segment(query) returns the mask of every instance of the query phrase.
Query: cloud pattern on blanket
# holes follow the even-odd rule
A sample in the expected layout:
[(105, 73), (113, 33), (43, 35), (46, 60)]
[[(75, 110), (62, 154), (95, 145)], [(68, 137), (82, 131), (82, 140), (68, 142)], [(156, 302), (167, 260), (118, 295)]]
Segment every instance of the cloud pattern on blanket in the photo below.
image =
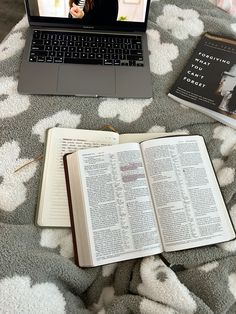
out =
[(37, 167), (37, 163), (33, 163), (28, 166), (20, 171), (14, 172), (19, 168), (32, 160), (33, 159), (19, 158), (20, 153), (20, 149), (19, 144), (15, 141), (5, 143), (1, 148), (0, 146), (0, 158), (1, 162), (0, 167), (0, 176), (2, 179), (0, 186), (0, 207), (2, 210), (10, 212), (14, 210), (20, 205), (27, 199), (27, 189), (25, 184), (34, 176)]
[[(163, 75), (173, 70), (172, 63), (172, 61), (176, 59), (178, 57), (179, 53), (178, 47), (176, 45), (167, 43), (161, 43), (160, 38), (160, 34), (158, 31), (151, 29), (150, 28), (147, 32), (148, 40), (148, 45), (151, 53), (149, 58), (150, 60), (150, 68), (152, 72), (158, 75)], [(160, 59), (160, 62), (155, 61)]]
[(127, 123), (130, 123), (138, 119), (142, 114), (144, 109), (150, 105), (152, 101), (151, 99), (144, 100), (124, 99), (109, 98), (103, 101), (102, 101), (99, 107), (98, 111), (98, 115), (102, 118), (115, 118), (117, 117), (118, 119)]
[(73, 248), (72, 237), (70, 229), (62, 229), (58, 228), (60, 229), (46, 229), (42, 230), (41, 235), (40, 244), (42, 247), (55, 248), (60, 248), (59, 253), (63, 256), (68, 258), (72, 258), (74, 256), (73, 252)]
[(173, 34), (173, 36), (181, 40), (187, 39), (190, 36), (197, 36), (201, 35), (204, 29), (204, 23), (200, 20), (198, 12), (194, 10), (190, 9), (182, 9), (175, 5), (165, 5), (163, 11), (163, 15), (159, 16), (156, 21), (158, 25), (164, 29), (164, 30), (169, 31)]
[(18, 276), (16, 275), (11, 278), (7, 278), (0, 280), (0, 313), (20, 313), (24, 314), (28, 313), (49, 314), (66, 314), (65, 307), (66, 303), (62, 293), (58, 289), (55, 284), (49, 282), (43, 283), (39, 283), (33, 284), (31, 280), (28, 276)]
[[(149, 257), (150, 258), (145, 258), (142, 262), (140, 270), (140, 274), (142, 282), (137, 288), (139, 293), (154, 301), (158, 301), (159, 303), (164, 304), (174, 309), (178, 312), (183, 313), (194, 313), (196, 309), (196, 304), (187, 288), (182, 284), (180, 282), (172, 270), (167, 267), (159, 258)], [(170, 290), (172, 293), (170, 294)]]
[[(153, 99), (126, 99), (43, 96), (42, 97), (21, 95), (17, 93), (17, 80), (22, 50), (25, 40), (28, 23), (26, 17), (12, 30), (10, 34), (0, 46), (0, 60), (1, 64), (0, 81), (0, 220), (0, 313), (56, 313), (86, 313), (88, 308), (97, 313), (161, 313), (165, 314), (186, 313), (225, 313), (236, 304), (236, 265), (235, 261), (236, 249), (236, 240), (209, 247), (173, 253), (163, 253), (162, 259), (158, 256), (112, 264), (101, 267), (88, 269), (77, 268), (73, 263), (73, 253), (71, 233), (70, 229), (42, 229), (35, 226), (33, 218), (37, 205), (37, 196), (40, 186), (42, 163), (34, 162), (16, 172), (14, 171), (43, 153), (46, 129), (56, 126), (76, 128), (98, 129), (105, 124), (112, 124), (120, 133), (139, 132), (179, 132), (187, 134), (201, 133), (205, 138), (221, 188), (234, 224), (236, 227), (236, 189), (235, 184), (236, 154), (236, 131), (190, 109), (179, 105), (166, 96), (168, 90), (187, 59), (187, 53), (197, 42), (201, 34), (205, 31), (214, 32), (221, 31), (234, 36), (236, 31), (236, 21), (205, 0), (152, 0), (147, 32), (153, 88)], [(222, 19), (219, 29), (216, 23)], [(219, 290), (221, 294), (218, 302), (217, 297)]]
[(24, 95), (19, 95), (17, 92), (17, 81), (12, 77), (0, 77), (0, 118), (7, 118), (15, 116), (25, 111), (29, 108), (30, 104), (29, 97)]
[[(6, 39), (1, 47), (0, 54), (0, 61), (7, 59), (12, 56), (20, 50), (22, 50), (24, 46), (25, 42), (25, 41), (22, 37), (22, 33), (20, 32), (15, 32), (17, 33), (13, 33)], [(12, 42), (17, 42), (17, 45), (12, 45)]]
[(53, 127), (75, 128), (79, 126), (81, 119), (81, 115), (73, 114), (69, 111), (67, 110), (63, 110), (53, 115), (48, 117), (41, 120), (35, 125), (33, 126), (32, 130), (32, 134), (35, 134), (39, 136), (39, 141), (43, 143), (44, 143), (46, 136), (46, 130)]

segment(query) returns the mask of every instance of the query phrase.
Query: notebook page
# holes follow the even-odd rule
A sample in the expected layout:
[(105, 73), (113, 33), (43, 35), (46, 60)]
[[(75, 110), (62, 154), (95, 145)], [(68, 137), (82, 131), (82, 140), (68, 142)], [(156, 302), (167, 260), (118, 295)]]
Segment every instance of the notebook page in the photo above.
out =
[(70, 153), (80, 149), (92, 147), (97, 147), (107, 145), (112, 145), (118, 143), (119, 134), (113, 132), (97, 131), (75, 129), (53, 128), (48, 131), (48, 137), (46, 147), (44, 168), (38, 210), (37, 224), (41, 226), (70, 227), (70, 221), (65, 180), (63, 161), (63, 157), (66, 153)]

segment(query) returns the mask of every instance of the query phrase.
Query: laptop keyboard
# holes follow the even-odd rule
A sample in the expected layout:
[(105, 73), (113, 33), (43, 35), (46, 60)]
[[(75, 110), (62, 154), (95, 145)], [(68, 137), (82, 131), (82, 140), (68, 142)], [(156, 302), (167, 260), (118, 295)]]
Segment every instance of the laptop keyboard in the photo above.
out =
[(144, 66), (143, 57), (141, 36), (118, 35), (82, 33), (82, 34), (71, 32), (54, 32), (38, 30), (34, 30), (30, 53), (29, 61), (32, 62), (59, 63), (107, 65), (120, 66)]

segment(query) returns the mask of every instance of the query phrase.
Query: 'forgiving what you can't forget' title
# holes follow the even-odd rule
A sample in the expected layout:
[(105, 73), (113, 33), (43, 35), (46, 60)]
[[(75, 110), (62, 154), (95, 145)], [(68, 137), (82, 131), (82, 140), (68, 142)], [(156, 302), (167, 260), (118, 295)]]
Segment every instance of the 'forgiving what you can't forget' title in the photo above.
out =
[(199, 57), (195, 57), (194, 59), (194, 63), (191, 63), (190, 68), (186, 71), (186, 75), (184, 75), (183, 80), (184, 81), (190, 84), (192, 84), (202, 88), (206, 88), (206, 84), (203, 82), (204, 77), (203, 73), (204, 67), (209, 67), (212, 63), (212, 61), (217, 62), (218, 62), (230, 65), (231, 61), (217, 57), (204, 53), (203, 54), (201, 51), (197, 53)]

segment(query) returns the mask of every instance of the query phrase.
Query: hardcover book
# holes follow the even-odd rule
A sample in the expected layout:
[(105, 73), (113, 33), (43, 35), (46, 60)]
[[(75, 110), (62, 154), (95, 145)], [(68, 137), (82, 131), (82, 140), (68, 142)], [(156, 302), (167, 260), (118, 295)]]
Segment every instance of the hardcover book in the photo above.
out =
[(76, 264), (82, 267), (91, 267), (160, 253), (193, 248), (231, 240), (235, 238), (235, 232), (226, 207), (211, 163), (203, 137), (196, 135), (181, 135), (147, 140), (140, 143), (127, 143), (104, 147), (81, 150), (64, 156), (68, 198)]
[(178, 102), (206, 114), (222, 123), (230, 126), (236, 129), (236, 39), (232, 39), (205, 33), (200, 40), (182, 72), (171, 89), (168, 95), (169, 96)]

